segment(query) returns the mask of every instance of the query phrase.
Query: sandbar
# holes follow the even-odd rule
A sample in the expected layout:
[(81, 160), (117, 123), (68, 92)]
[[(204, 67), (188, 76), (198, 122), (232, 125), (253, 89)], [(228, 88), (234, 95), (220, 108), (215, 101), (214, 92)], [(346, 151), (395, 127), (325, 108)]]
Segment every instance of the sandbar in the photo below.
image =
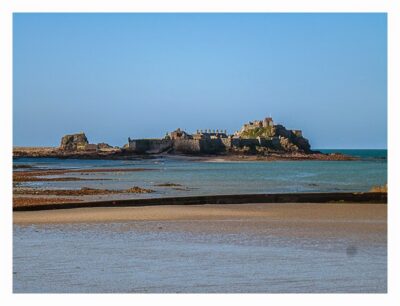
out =
[(172, 205), (141, 207), (114, 207), (86, 208), (34, 211), (17, 211), (13, 213), (13, 224), (24, 226), (31, 225), (90, 223), (107, 223), (124, 222), (137, 229), (180, 231), (208, 233), (234, 233), (245, 232), (250, 234), (281, 235), (303, 238), (343, 238), (353, 237), (358, 240), (387, 243), (387, 204), (371, 204), (343, 203), (339, 204), (323, 203), (265, 203), (263, 204), (246, 204), (236, 205), (222, 204), (182, 206), (178, 205)]

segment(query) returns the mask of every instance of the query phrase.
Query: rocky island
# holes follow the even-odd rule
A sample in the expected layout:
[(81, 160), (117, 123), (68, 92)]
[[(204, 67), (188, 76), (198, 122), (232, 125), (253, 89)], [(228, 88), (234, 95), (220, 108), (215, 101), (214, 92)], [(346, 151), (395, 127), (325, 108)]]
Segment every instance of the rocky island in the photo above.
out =
[(91, 144), (83, 132), (62, 136), (60, 147), (14, 147), (13, 154), (14, 158), (23, 157), (46, 157), (69, 158), (115, 159), (148, 158), (168, 155), (174, 155), (204, 159), (216, 158), (226, 160), (355, 160), (352, 157), (337, 153), (327, 154), (312, 150), (309, 142), (303, 135), (301, 130), (291, 130), (280, 124), (275, 124), (271, 117), (267, 117), (262, 120), (257, 120), (244, 124), (241, 129), (232, 134), (228, 134), (226, 130), (197, 130), (196, 133), (191, 134), (179, 128), (172, 132), (166, 133), (164, 138), (144, 139), (134, 139), (128, 138), (128, 143), (121, 147), (113, 147), (105, 143)]

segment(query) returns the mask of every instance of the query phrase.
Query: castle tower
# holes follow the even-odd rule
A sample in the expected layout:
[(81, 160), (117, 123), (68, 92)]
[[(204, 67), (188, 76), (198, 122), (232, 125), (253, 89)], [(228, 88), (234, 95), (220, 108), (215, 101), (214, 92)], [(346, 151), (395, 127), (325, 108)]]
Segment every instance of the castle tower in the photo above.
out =
[(267, 127), (273, 126), (273, 121), (272, 117), (267, 117), (263, 120), (263, 124), (262, 124), (264, 128)]

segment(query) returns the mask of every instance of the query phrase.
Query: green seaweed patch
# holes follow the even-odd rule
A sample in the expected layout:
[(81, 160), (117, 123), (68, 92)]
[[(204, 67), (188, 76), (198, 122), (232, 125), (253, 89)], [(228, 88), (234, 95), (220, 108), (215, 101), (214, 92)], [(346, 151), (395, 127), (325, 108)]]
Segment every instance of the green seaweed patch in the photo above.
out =
[(270, 137), (274, 136), (274, 134), (273, 127), (257, 127), (255, 128), (246, 130), (241, 133), (241, 137), (246, 138), (268, 137)]

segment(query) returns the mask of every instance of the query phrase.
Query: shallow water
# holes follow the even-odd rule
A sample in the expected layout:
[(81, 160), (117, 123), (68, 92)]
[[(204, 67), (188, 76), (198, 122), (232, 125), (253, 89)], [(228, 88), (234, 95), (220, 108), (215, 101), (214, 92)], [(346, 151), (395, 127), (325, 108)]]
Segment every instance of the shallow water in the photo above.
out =
[[(101, 181), (39, 182), (26, 183), (27, 186), (46, 188), (79, 188), (84, 187), (118, 189), (125, 189), (135, 186), (152, 189), (156, 191), (150, 194), (136, 195), (129, 194), (125, 197), (152, 197), (220, 194), (257, 193), (306, 192), (333, 192), (366, 191), (370, 190), (372, 186), (383, 185), (387, 183), (387, 169), (386, 150), (352, 150), (344, 152), (359, 157), (363, 159), (356, 161), (286, 161), (264, 162), (201, 162), (180, 160), (168, 158), (122, 161), (116, 160), (74, 160), (23, 158), (14, 160), (14, 164), (29, 164), (37, 167), (46, 168), (143, 168), (155, 169), (155, 171), (107, 173), (69, 173), (64, 176), (77, 176), (84, 179), (99, 178), (110, 179)], [(163, 183), (170, 183), (181, 184), (182, 188), (161, 187), (156, 185)]]
[[(180, 227), (177, 222), (134, 222), (124, 223), (26, 226), (14, 225), (13, 242), (13, 292), (253, 292), (387, 292), (387, 255), (386, 240), (379, 238), (368, 240), (359, 239), (351, 233), (345, 237), (329, 237), (278, 235), (272, 230), (261, 234), (236, 231), (195, 232), (186, 230), (172, 230)], [(25, 185), (50, 188), (78, 188), (83, 187), (124, 189), (134, 186), (155, 189), (155, 193), (143, 195), (125, 195), (129, 197), (153, 197), (183, 195), (296, 192), (351, 191), (368, 191), (373, 185), (384, 185), (387, 181), (386, 151), (358, 151), (347, 153), (363, 157), (357, 161), (211, 162), (185, 161), (167, 158), (125, 161), (109, 160), (70, 160), (23, 158), (14, 160), (14, 164), (28, 164), (43, 168), (150, 168), (156, 171), (108, 173), (65, 174), (85, 178), (107, 178), (112, 180), (96, 181), (54, 182), (30, 182)], [(182, 184), (184, 191), (155, 185), (167, 182)], [(244, 224), (238, 222), (238, 228)]]
[(285, 292), (387, 292), (387, 263), (386, 241), (365, 242), (352, 238), (325, 237), (321, 238), (295, 238), (291, 236), (242, 232), (225, 233), (197, 232), (168, 230), (174, 226), (179, 228), (179, 221), (145, 222), (136, 222), (127, 223), (58, 225), (32, 226), (14, 226), (14, 242), (13, 280), (14, 292), (154, 292), (258, 292), (262, 293)]

